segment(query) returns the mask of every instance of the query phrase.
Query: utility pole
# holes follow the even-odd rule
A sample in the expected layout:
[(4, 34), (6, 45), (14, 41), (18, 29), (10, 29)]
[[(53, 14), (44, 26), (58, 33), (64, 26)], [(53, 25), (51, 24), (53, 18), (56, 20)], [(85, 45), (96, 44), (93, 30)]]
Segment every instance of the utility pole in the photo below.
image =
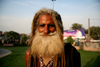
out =
[(88, 40), (90, 40), (90, 18), (88, 18)]
[(55, 1), (57, 0), (52, 0), (53, 2), (53, 11), (54, 9), (54, 1)]

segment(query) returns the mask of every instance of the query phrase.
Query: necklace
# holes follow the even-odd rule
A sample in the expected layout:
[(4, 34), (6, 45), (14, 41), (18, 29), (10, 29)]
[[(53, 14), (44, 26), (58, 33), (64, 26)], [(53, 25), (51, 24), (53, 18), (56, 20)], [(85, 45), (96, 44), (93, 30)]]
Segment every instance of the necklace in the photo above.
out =
[(52, 57), (48, 64), (45, 66), (44, 62), (43, 64), (43, 60), (40, 54), (39, 60), (40, 66), (43, 67), (52, 67), (53, 63), (53, 61), (54, 57)]

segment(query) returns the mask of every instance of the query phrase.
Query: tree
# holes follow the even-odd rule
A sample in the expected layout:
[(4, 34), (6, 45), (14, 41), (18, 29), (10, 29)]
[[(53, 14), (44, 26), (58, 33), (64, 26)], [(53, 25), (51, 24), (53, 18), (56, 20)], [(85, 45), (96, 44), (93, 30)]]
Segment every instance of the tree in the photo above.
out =
[(100, 27), (98, 25), (97, 27), (93, 26), (91, 27), (90, 28), (90, 36), (94, 39), (99, 39), (100, 37)]
[(23, 37), (22, 35), (22, 40), (21, 44), (23, 45), (27, 45), (26, 42), (28, 38), (25, 34)]
[(22, 42), (27, 42), (25, 41), (29, 38), (25, 35), (23, 36), (22, 37)]
[(7, 39), (14, 40), (20, 40), (20, 36), (19, 33), (12, 31), (8, 32), (6, 32), (5, 35), (7, 38)]
[(70, 28), (75, 29), (83, 28), (82, 24), (75, 23), (71, 25), (73, 26)]
[(88, 34), (88, 29), (85, 29), (85, 34)]

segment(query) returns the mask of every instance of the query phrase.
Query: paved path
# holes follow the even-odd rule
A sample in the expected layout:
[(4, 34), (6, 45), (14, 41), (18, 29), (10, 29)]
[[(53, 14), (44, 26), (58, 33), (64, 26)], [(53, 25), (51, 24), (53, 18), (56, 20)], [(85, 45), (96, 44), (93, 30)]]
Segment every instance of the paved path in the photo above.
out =
[(7, 55), (11, 53), (11, 51), (6, 49), (0, 48), (0, 58)]

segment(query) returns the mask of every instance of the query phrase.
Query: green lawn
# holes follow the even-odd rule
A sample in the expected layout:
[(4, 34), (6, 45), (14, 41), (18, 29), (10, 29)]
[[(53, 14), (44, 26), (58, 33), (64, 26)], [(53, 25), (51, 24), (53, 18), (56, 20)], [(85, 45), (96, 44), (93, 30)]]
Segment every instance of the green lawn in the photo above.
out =
[(25, 64), (25, 51), (30, 47), (24, 47), (26, 46), (22, 47), (0, 47), (1, 48), (3, 48), (11, 50), (12, 53), (4, 57), (0, 58), (0, 67), (26, 67)]
[[(23, 46), (25, 47), (0, 47), (1, 48), (3, 48), (11, 50), (12, 53), (4, 57), (0, 58), (0, 67), (26, 67), (25, 64), (25, 51), (30, 47)], [(81, 67), (100, 67), (100, 52), (95, 52), (87, 51), (79, 50), (79, 51), (81, 55)]]
[(81, 67), (100, 67), (100, 52), (96, 52), (88, 51), (79, 50), (79, 51), (81, 55)]

